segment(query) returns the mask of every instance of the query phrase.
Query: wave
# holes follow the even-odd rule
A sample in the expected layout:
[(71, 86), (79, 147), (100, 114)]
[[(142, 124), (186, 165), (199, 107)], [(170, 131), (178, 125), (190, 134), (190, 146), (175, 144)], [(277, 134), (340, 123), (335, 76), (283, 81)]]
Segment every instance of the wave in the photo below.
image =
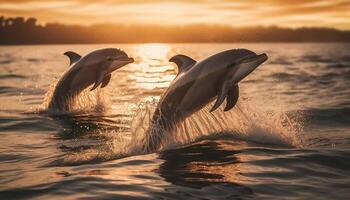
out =
[(27, 77), (22, 75), (12, 74), (1, 74), (0, 77), (0, 79), (26, 79)]
[(339, 60), (345, 62), (350, 62), (350, 55), (346, 55), (342, 56)]
[(335, 125), (341, 126), (339, 125), (345, 126), (349, 126), (350, 124), (350, 107), (340, 107), (336, 108), (322, 108), (324, 109), (318, 108), (313, 108), (307, 109), (303, 111), (305, 119), (308, 123), (312, 124), (325, 125), (327, 126), (332, 124), (333, 125), (337, 124)]
[[(309, 73), (305, 72), (296, 72), (292, 73), (284, 72), (279, 72), (273, 73), (265, 77), (268, 78), (272, 78), (278, 80), (278, 81), (289, 82), (294, 85), (298, 85), (307, 83), (312, 85), (310, 85), (311, 88), (306, 88), (309, 90), (312, 88), (315, 88), (315, 86), (322, 85), (330, 85), (329, 89), (331, 89), (336, 86), (337, 86), (337, 83), (343, 84), (345, 80), (346, 81), (350, 81), (350, 71), (338, 70), (339, 71), (332, 70), (334, 71), (329, 71), (326, 69), (319, 69), (322, 67), (318, 67), (317, 72), (316, 74)], [(341, 68), (343, 67), (339, 65), (333, 66), (334, 65), (330, 66), (326, 66), (326, 68), (333, 67), (338, 67), (341, 69), (347, 69), (348, 67)]]
[(0, 86), (0, 94), (2, 94), (8, 96), (28, 95), (40, 95), (46, 92), (45, 91), (45, 90), (38, 88), (22, 88), (7, 86)]
[(244, 142), (233, 142), (222, 139), (223, 140), (207, 140), (195, 143), (173, 150), (168, 150), (160, 153), (160, 159), (164, 160), (158, 171), (160, 175), (168, 181), (172, 183), (189, 187), (201, 187), (209, 185), (213, 183), (227, 182), (227, 181), (235, 183), (242, 178), (250, 177), (256, 180), (260, 178), (275, 178), (274, 180), (278, 181), (285, 178), (285, 180), (296, 179), (305, 179), (305, 175), (310, 176), (316, 176), (320, 178), (326, 178), (325, 181), (329, 180), (329, 177), (338, 178), (343, 181), (346, 180), (344, 174), (348, 174), (350, 162), (348, 160), (349, 153), (347, 151), (335, 150), (325, 150), (305, 149), (285, 148), (267, 147), (256, 145), (251, 145)]
[(310, 62), (315, 63), (313, 62), (328, 63), (336, 62), (332, 59), (326, 58), (324, 56), (320, 55), (306, 55), (304, 56), (298, 61), (303, 62)]
[(9, 64), (15, 62), (15, 60), (11, 59), (5, 59), (7, 60), (2, 60), (1, 59), (0, 64)]
[(343, 69), (350, 68), (350, 65), (341, 63), (338, 63), (334, 64), (326, 65), (326, 68), (333, 69)]

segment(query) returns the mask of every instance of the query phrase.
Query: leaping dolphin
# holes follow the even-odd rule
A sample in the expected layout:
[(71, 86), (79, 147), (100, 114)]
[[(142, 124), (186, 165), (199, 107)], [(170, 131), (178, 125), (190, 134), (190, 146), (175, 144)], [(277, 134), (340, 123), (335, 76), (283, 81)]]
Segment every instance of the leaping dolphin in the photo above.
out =
[[(152, 152), (158, 150), (161, 145), (163, 134), (170, 132), (174, 129), (176, 125), (191, 115), (205, 106), (217, 97), (216, 101), (210, 112), (216, 110), (223, 102), (226, 98), (226, 105), (223, 111), (227, 111), (233, 108), (237, 102), (239, 95), (239, 90), (238, 83), (253, 71), (260, 65), (268, 59), (265, 53), (259, 55), (247, 49), (231, 49), (211, 56), (199, 62), (185, 55), (177, 55), (172, 57), (169, 61), (175, 63), (178, 67), (178, 74), (169, 87), (165, 92), (158, 103), (152, 118), (151, 123), (144, 141), (143, 152)], [(153, 130), (161, 130), (162, 134)]]
[(121, 67), (133, 62), (133, 58), (129, 58), (127, 54), (123, 51), (119, 49), (113, 48), (106, 48), (93, 51), (82, 57), (78, 54), (72, 51), (68, 51), (63, 54), (68, 56), (70, 60), (70, 64), (71, 68), (66, 72), (64, 74), (58, 82), (56, 86), (48, 106), (49, 109), (60, 110), (68, 111), (70, 109), (69, 105), (70, 101), (74, 99), (80, 93), (89, 86), (94, 84), (91, 90), (95, 89), (101, 85), (101, 88), (107, 86), (111, 78), (111, 73)]

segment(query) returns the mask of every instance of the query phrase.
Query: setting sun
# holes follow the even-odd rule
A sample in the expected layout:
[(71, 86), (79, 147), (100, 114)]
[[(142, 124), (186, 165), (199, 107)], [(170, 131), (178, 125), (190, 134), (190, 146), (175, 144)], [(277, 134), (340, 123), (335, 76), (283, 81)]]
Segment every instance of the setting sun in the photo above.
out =
[(138, 51), (139, 55), (143, 57), (143, 58), (152, 59), (162, 60), (166, 58), (168, 54), (170, 49), (168, 45), (162, 44), (145, 44), (138, 47)]

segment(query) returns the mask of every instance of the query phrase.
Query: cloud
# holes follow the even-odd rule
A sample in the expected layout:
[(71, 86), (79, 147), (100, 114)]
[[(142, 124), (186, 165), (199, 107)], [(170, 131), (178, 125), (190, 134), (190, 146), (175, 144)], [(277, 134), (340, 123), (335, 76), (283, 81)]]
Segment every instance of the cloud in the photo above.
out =
[(83, 24), (88, 25), (98, 23), (126, 23), (159, 24), (164, 25), (198, 23), (231, 25), (238, 26), (275, 25), (287, 27), (312, 26), (320, 26), (333, 27), (343, 29), (350, 29), (350, 0), (335, 0), (331, 1), (321, 0), (292, 0), (294, 2), (278, 0), (220, 0), (216, 1), (204, 0), (171, 0), (167, 1), (159, 0), (101, 0), (97, 1), (89, 0), (55, 0), (51, 1), (37, 0), (0, 0), (0, 11), (3, 15), (12, 16), (37, 17), (39, 21), (52, 22), (50, 21), (72, 24)]

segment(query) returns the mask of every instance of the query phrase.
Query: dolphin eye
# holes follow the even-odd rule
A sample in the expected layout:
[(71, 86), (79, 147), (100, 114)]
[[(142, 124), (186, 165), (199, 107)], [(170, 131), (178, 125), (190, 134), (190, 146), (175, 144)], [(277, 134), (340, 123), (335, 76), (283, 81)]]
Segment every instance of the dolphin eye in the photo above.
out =
[(234, 62), (230, 64), (229, 63), (228, 67), (232, 67), (236, 65), (238, 63)]

